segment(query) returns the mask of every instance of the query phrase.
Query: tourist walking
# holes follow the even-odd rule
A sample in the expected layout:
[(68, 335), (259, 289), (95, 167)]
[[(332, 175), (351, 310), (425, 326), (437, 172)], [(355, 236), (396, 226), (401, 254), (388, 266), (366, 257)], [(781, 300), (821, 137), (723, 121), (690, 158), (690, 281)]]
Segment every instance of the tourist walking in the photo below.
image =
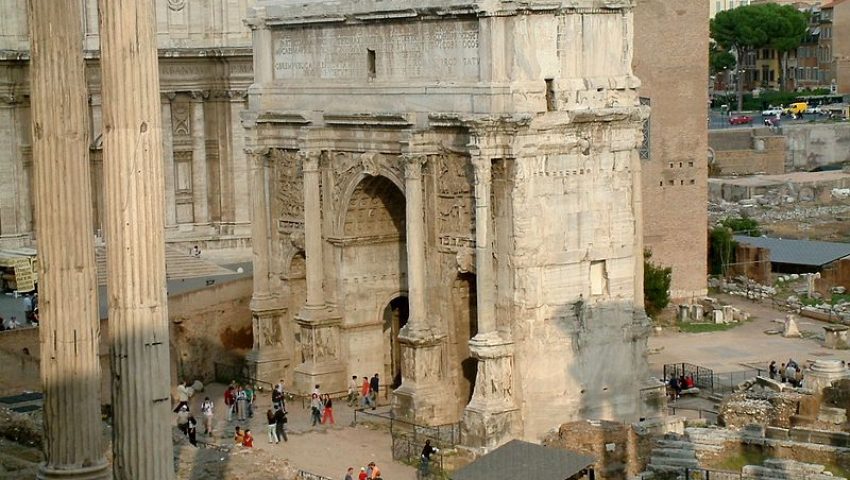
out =
[(190, 444), (197, 447), (197, 441), (196, 437), (197, 423), (196, 419), (190, 414), (187, 424), (187, 433), (189, 440)]
[(329, 394), (324, 394), (322, 402), (323, 408), (323, 412), (321, 420), (321, 424), (325, 424), (328, 419), (331, 425), (335, 424), (333, 414), (333, 403), (331, 398)]
[(776, 362), (772, 360), (769, 365), (769, 378), (771, 379), (775, 379), (777, 372)]
[(274, 388), (271, 395), (272, 403), (273, 407), (275, 408), (284, 409), (284, 404), (282, 384), (277, 384)]
[(177, 414), (177, 424), (178, 428), (184, 435), (188, 435), (188, 423), (190, 415), (189, 411), (188, 406), (182, 406)]
[(366, 467), (361, 467), (358, 477), (358, 480), (368, 480), (368, 476)]
[(287, 420), (286, 411), (281, 408), (277, 408), (275, 412), (275, 419), (276, 435), (278, 439), (278, 444), (281, 438), (286, 442), (288, 442), (288, 438), (286, 432), (286, 426)]
[(370, 381), (370, 394), (372, 402), (372, 410), (376, 409), (377, 400), (380, 388), (379, 377), (376, 372)]
[(248, 398), (246, 392), (241, 386), (237, 387), (236, 395), (237, 415), (238, 420), (242, 421), (246, 420), (246, 416), (248, 407)]
[(365, 409), (368, 406), (374, 406), (374, 405), (371, 399), (370, 390), (370, 383), (368, 377), (364, 376), (360, 391), (361, 395), (361, 408)]
[(253, 418), (254, 413), (255, 395), (255, 390), (253, 385), (249, 384), (245, 386), (244, 391), (246, 396), (247, 404), (247, 408), (246, 410), (248, 418)]
[(243, 433), (239, 426), (235, 426), (234, 438), (234, 442), (236, 445), (240, 445), (243, 443), (244, 437), (244, 431)]
[(440, 452), (437, 448), (431, 446), (431, 440), (426, 440), (425, 444), (422, 451), (420, 461), (420, 471), (421, 477), (427, 477), (430, 473), (430, 467), (431, 455)]
[(201, 412), (203, 416), (204, 426), (204, 435), (211, 435), (213, 432), (214, 408), (214, 404), (209, 397), (205, 397), (204, 401), (202, 403), (201, 408)]
[(358, 398), (358, 393), (357, 376), (355, 375), (349, 380), (347, 392), (348, 393), (347, 402), (348, 406), (353, 408), (357, 406)]
[(269, 443), (279, 443), (276, 432), (276, 423), (275, 414), (271, 408), (267, 412), (267, 429), (268, 439)]
[(799, 388), (803, 386), (803, 374), (801, 369), (798, 365), (795, 370), (794, 379), (794, 386), (795, 386)]
[(310, 403), (311, 411), (311, 420), (312, 426), (316, 426), (319, 423), (321, 423), (321, 418), (323, 406), (322, 402), (317, 394), (313, 393), (311, 397), (311, 405)]
[(348, 467), (348, 468), (345, 475), (344, 480), (354, 480), (353, 476), (354, 468), (352, 467)]
[(379, 467), (374, 463), (376, 462), (370, 462), (369, 466), (371, 467), (371, 474), (370, 479), (373, 480), (382, 480), (381, 471)]
[(780, 375), (780, 379), (782, 383), (786, 383), (787, 379), (786, 370), (786, 364), (782, 363), (780, 367), (779, 373)]
[(176, 390), (177, 390), (178, 403), (174, 409), (175, 413), (180, 411), (181, 407), (189, 407), (188, 403), (189, 399), (194, 393), (193, 389), (189, 387), (187, 381), (181, 381), (178, 385)]

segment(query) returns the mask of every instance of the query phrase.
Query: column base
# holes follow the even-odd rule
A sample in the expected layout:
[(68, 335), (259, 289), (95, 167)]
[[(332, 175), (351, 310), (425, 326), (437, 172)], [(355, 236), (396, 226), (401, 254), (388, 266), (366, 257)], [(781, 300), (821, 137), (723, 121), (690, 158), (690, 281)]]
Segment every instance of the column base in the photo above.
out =
[(436, 335), (432, 330), (410, 330), (406, 327), (399, 335), (402, 351), (402, 385), (393, 392), (392, 410), (395, 417), (413, 423), (423, 425), (436, 425), (448, 423), (451, 415), (450, 402), (446, 402), (443, 369), (441, 365), (441, 344), (444, 337)]
[(328, 393), (341, 392), (346, 390), (347, 384), (345, 378), (345, 367), (338, 361), (329, 361), (320, 363), (306, 362), (301, 364), (295, 368), (293, 385), (296, 393), (303, 395), (309, 395), (312, 391), (315, 385), (320, 385), (321, 392)]
[(517, 437), (518, 428), (520, 421), (520, 411), (515, 407), (509, 407), (505, 405), (495, 408), (488, 406), (480, 408), (469, 404), (464, 412), (461, 427), (461, 444), (479, 453), (484, 454)]
[[(248, 367), (249, 375), (254, 379), (269, 383), (273, 385), (286, 378), (290, 365), (290, 358), (283, 349), (279, 348), (272, 349), (268, 348), (261, 350), (252, 350), (246, 357), (246, 362)], [(260, 386), (266, 386), (265, 384)]]
[(516, 437), (519, 430), (521, 418), (513, 399), (512, 391), (513, 373), (513, 347), (512, 342), (502, 339), (498, 332), (492, 332), (485, 334), (479, 334), (470, 341), (470, 349), (473, 356), (478, 359), (478, 370), (472, 399), (465, 409), (461, 426), (461, 444), (484, 453), (497, 447)]
[(36, 478), (40, 480), (110, 480), (113, 478), (110, 464), (105, 462), (97, 466), (76, 468), (60, 469), (49, 467), (44, 463), (40, 464)]
[(304, 307), (298, 314), (296, 319), (302, 330), (302, 346), (306, 360), (295, 368), (293, 384), (296, 394), (309, 395), (313, 390), (315, 385), (320, 385), (320, 391), (329, 393), (346, 391), (347, 385), (345, 367), (339, 360), (339, 326), (342, 322), (342, 318), (334, 307), (325, 306), (317, 308)]

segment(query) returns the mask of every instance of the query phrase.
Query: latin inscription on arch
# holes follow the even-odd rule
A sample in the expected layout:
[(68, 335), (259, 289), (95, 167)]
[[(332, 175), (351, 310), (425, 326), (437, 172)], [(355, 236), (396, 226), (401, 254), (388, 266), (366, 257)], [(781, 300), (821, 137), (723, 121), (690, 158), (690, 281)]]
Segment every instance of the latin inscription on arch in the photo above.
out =
[(415, 23), (396, 25), (330, 27), (279, 31), (273, 35), (275, 79), (367, 80), (371, 76), (367, 51), (374, 51), (374, 77), (379, 80), (426, 79), (475, 79), (479, 77), (478, 32), (478, 21), (458, 21), (431, 24)]

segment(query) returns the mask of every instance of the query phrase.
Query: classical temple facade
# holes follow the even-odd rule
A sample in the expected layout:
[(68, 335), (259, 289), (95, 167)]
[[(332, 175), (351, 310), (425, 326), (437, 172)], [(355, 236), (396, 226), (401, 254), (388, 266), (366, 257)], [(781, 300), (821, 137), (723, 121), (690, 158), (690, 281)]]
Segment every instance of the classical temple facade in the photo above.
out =
[[(247, 246), (250, 242), (250, 214), (249, 171), (244, 150), (240, 113), (246, 108), (246, 90), (253, 80), (251, 53), (251, 32), (242, 22), (245, 13), (255, 0), (155, 0), (163, 131), (163, 158), (166, 183), (166, 242), (207, 247)], [(28, 26), (26, 0), (5, 0), (0, 7), (0, 248), (30, 245), (34, 236), (32, 178), (32, 155)], [(92, 233), (101, 236), (104, 230), (101, 84), (97, 0), (81, 0), (83, 8), (90, 127), (93, 198)]]
[(248, 91), (248, 110), (243, 116), (253, 181), (254, 347), (250, 360), (258, 378), (281, 379), (304, 394), (317, 384), (327, 392), (344, 390), (348, 377), (378, 374), (391, 393), (395, 415), (431, 425), (461, 422), (464, 444), (487, 449), (513, 437), (536, 439), (563, 422), (583, 418), (634, 420), (649, 413), (640, 393), (647, 377), (646, 344), (649, 326), (643, 310), (641, 163), (639, 155), (648, 108), (640, 104), (632, 68), (633, 4), (632, 0), (494, 1), (472, 0), (347, 0), (331, 2), (262, 1), (247, 14), (253, 37), (255, 83)]

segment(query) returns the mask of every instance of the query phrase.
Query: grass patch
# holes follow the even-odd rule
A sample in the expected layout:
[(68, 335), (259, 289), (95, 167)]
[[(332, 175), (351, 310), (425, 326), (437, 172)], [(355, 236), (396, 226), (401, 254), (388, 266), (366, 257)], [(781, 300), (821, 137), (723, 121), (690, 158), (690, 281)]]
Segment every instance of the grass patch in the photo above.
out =
[(729, 330), (739, 325), (740, 321), (735, 323), (722, 324), (710, 323), (680, 323), (678, 326), (681, 332), (688, 333), (700, 333), (724, 331)]
[(833, 474), (833, 476), (839, 477), (850, 478), (850, 469), (844, 467), (840, 465), (832, 463), (825, 464), (825, 470)]
[(814, 306), (826, 303), (833, 306), (840, 303), (845, 302), (850, 302), (850, 294), (846, 293), (842, 294), (833, 293), (830, 298), (817, 299), (809, 297), (805, 295), (800, 296), (800, 303), (807, 306)]
[(740, 472), (745, 465), (762, 465), (764, 461), (771, 457), (764, 453), (760, 448), (744, 447), (738, 454), (732, 455), (719, 460), (715, 462), (709, 467), (716, 469), (729, 471)]

